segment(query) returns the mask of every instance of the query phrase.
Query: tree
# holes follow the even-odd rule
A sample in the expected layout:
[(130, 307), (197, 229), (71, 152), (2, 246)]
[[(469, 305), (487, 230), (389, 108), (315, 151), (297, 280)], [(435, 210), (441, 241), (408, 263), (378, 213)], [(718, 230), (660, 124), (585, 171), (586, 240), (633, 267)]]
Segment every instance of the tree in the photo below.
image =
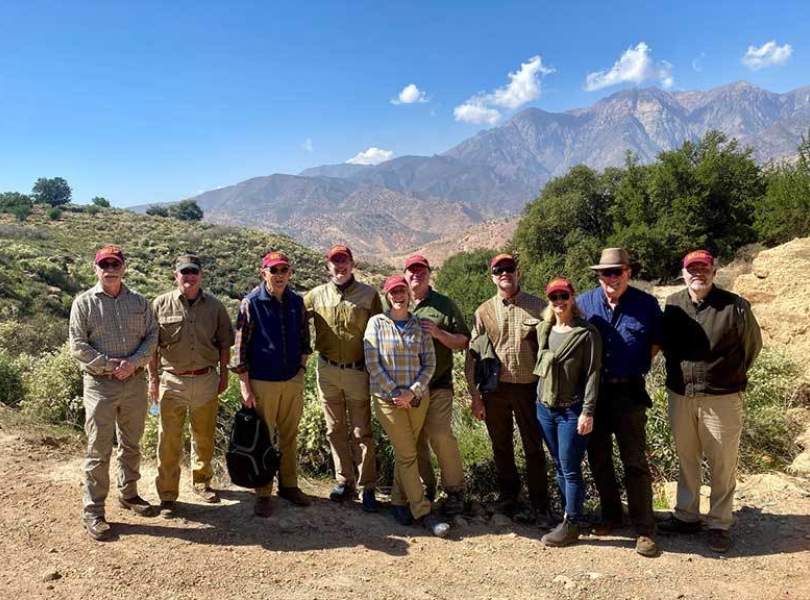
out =
[(52, 206), (57, 206), (69, 203), (72, 196), (72, 191), (66, 180), (60, 177), (53, 178), (38, 178), (32, 189), (32, 194), (36, 203), (48, 204)]
[(151, 205), (146, 209), (146, 214), (152, 216), (169, 217), (169, 210), (166, 206), (156, 205)]
[(188, 200), (184, 200), (176, 204), (169, 207), (168, 211), (170, 216), (179, 220), (190, 221), (198, 221), (203, 219), (203, 211), (195, 201), (190, 199)]
[(97, 196), (91, 199), (92, 204), (101, 208), (110, 208), (111, 204), (106, 198)]
[(447, 259), (439, 270), (435, 280), (437, 290), (454, 300), (463, 314), (468, 325), (472, 328), (474, 311), (485, 300), (494, 295), (495, 291), (489, 273), (489, 262), (497, 252), (490, 250), (476, 250), (469, 252), (462, 252), (454, 255)]
[(25, 221), (32, 211), (32, 201), (29, 196), (15, 192), (0, 193), (0, 211), (14, 215), (17, 220), (21, 222)]

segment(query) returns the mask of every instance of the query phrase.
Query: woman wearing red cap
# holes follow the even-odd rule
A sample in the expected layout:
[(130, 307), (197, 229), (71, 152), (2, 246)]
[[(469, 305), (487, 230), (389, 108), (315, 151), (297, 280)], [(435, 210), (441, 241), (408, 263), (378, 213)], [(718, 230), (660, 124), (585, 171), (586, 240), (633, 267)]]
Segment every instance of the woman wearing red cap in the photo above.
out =
[(416, 518), (435, 535), (442, 537), (447, 534), (450, 526), (433, 513), (430, 501), (426, 499), (417, 464), (417, 441), (424, 422), (429, 400), (428, 386), (435, 368), (435, 354), (432, 337), (421, 330), (420, 320), (409, 313), (410, 289), (403, 275), (393, 275), (386, 279), (383, 287), (390, 309), (374, 316), (368, 322), (364, 337), (365, 362), (369, 375), (370, 391), (374, 399), (376, 415), (391, 441), (395, 456), (395, 478), (398, 484), (392, 492), (393, 513), (398, 522), (406, 525)]
[(553, 530), (542, 537), (542, 542), (548, 546), (565, 546), (575, 543), (578, 538), (585, 493), (581, 465), (587, 447), (588, 437), (593, 427), (593, 413), (598, 392), (601, 363), (601, 339), (597, 329), (581, 317), (575, 301), (573, 285), (567, 279), (557, 278), (548, 283), (545, 292), (550, 303), (543, 313), (543, 320), (538, 326), (538, 359), (534, 373), (539, 377), (537, 412), (542, 434), (552, 455), (565, 512), (564, 520)]

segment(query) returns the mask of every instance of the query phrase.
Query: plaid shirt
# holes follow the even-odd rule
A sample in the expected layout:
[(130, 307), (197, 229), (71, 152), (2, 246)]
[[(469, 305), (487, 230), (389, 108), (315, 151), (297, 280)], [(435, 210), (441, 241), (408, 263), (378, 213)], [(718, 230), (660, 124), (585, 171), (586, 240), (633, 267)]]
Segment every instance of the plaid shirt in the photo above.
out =
[(364, 337), (365, 362), (369, 373), (370, 391), (372, 395), (388, 400), (397, 388), (409, 388), (413, 393), (419, 399), (427, 389), (435, 368), (435, 352), (431, 336), (422, 331), (419, 319), (411, 314), (401, 332), (387, 312), (372, 317), (367, 324)]
[(158, 341), (158, 327), (148, 302), (143, 296), (130, 290), (123, 283), (118, 297), (110, 296), (104, 292), (100, 283), (75, 298), (72, 304), (69, 323), (69, 341), (71, 352), (81, 365), (82, 370), (94, 375), (111, 374), (117, 365), (110, 358), (126, 359), (138, 368), (144, 367), (148, 362)]

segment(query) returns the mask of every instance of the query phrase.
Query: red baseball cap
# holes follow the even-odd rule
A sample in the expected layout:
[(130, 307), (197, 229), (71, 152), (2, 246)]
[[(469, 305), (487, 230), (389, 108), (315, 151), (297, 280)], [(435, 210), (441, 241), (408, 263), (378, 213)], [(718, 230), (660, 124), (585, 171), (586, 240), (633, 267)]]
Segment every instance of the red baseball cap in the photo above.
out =
[(271, 251), (265, 255), (262, 261), (262, 268), (271, 268), (280, 265), (289, 265), (289, 261), (286, 255), (280, 252), (275, 251)]
[(106, 245), (97, 251), (94, 261), (96, 265), (107, 259), (117, 260), (119, 263), (124, 264), (125, 260), (122, 250), (118, 246), (112, 245)]
[(705, 250), (696, 250), (687, 254), (683, 259), (682, 263), (684, 268), (686, 268), (692, 264), (697, 263), (702, 263), (710, 266), (714, 266), (714, 258), (712, 254)]
[(555, 292), (565, 291), (573, 295), (575, 294), (574, 288), (572, 284), (568, 279), (564, 278), (555, 278), (550, 281), (547, 285), (545, 289), (545, 293), (547, 296)]
[(399, 287), (403, 287), (408, 288), (408, 284), (403, 275), (392, 275), (387, 277), (384, 283), (383, 288), (384, 293), (387, 293)]
[(515, 265), (517, 262), (514, 256), (510, 254), (503, 253), (497, 255), (491, 260), (490, 264), (490, 268), (494, 267), (500, 263), (505, 262), (509, 262)]
[(416, 254), (418, 255), (413, 255), (407, 258), (405, 262), (404, 269), (407, 270), (411, 267), (415, 265), (421, 265), (430, 270), (430, 265), (427, 259), (424, 256)]
[(336, 244), (330, 248), (326, 255), (327, 260), (330, 260), (334, 257), (341, 254), (346, 256), (353, 261), (353, 256), (351, 250), (348, 246), (340, 244)]

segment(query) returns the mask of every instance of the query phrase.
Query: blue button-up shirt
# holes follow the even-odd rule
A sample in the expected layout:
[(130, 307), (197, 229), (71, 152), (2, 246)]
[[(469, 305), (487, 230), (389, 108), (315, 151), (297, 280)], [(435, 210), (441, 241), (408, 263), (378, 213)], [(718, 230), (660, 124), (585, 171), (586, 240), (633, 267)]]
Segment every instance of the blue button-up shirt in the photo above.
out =
[(577, 298), (577, 303), (584, 317), (598, 328), (603, 340), (603, 375), (610, 377), (641, 377), (649, 371), (651, 366), (651, 346), (661, 344), (661, 326), (662, 314), (657, 300), (651, 295), (630, 286), (620, 298), (615, 310), (610, 307), (601, 287), (585, 292)]

